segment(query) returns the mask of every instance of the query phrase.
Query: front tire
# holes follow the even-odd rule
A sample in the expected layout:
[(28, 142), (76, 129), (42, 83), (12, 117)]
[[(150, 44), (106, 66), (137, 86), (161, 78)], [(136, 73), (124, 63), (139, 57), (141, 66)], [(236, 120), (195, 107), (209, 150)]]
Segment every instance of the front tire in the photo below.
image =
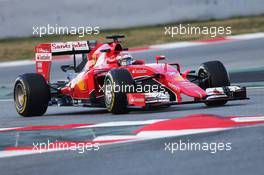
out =
[[(202, 80), (201, 82), (200, 80), (199, 86), (205, 90), (206, 88), (219, 87), (230, 86), (230, 83), (229, 76), (224, 65), (219, 61), (211, 61), (201, 64), (201, 65), (199, 69), (198, 75)], [(208, 106), (221, 106), (227, 103), (227, 101), (225, 100), (220, 100), (222, 101), (216, 101), (206, 102), (204, 103)]]
[(128, 113), (129, 109), (127, 107), (127, 98), (126, 93), (131, 92), (131, 90), (134, 85), (134, 81), (131, 75), (128, 70), (124, 69), (114, 69), (110, 71), (109, 71), (105, 78), (104, 83), (104, 93), (105, 105), (108, 111), (114, 114), (121, 114)]
[(21, 75), (16, 79), (14, 89), (14, 100), (16, 109), (19, 115), (24, 116), (24, 117), (39, 116), (43, 115), (46, 112), (50, 98), (50, 92), (49, 87), (44, 78), (42, 75), (33, 73), (29, 73), (31, 74), (25, 74)]

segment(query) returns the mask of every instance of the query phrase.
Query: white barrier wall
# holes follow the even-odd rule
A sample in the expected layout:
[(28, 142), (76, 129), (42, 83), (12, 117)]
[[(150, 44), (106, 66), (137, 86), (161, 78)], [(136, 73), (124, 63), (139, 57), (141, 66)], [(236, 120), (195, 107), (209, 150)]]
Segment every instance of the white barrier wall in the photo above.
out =
[(31, 36), (33, 31), (32, 26), (47, 26), (47, 24), (53, 25), (57, 24), (63, 26), (98, 26), (102, 29), (111, 28), (119, 28), (135, 26), (149, 25), (166, 23), (179, 21), (190, 20), (219, 19), (237, 16), (242, 16), (264, 14), (264, 0), (0, 0), (0, 38), (20, 36)]

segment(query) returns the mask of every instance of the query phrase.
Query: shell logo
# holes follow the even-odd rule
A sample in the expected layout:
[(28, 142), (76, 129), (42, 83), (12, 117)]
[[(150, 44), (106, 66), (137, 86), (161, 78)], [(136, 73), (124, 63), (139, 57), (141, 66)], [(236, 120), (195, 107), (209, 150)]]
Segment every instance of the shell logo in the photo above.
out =
[(85, 91), (86, 89), (86, 88), (85, 84), (83, 80), (79, 80), (77, 84), (77, 85), (80, 90)]
[(185, 79), (181, 76), (176, 76), (175, 80), (178, 81), (185, 81)]

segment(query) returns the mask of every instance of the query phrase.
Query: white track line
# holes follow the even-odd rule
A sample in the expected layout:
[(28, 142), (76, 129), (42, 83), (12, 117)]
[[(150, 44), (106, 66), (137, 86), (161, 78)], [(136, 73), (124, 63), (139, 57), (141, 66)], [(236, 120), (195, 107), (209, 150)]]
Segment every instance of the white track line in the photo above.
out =
[[(143, 131), (136, 135), (113, 135), (99, 136), (92, 140), (96, 142), (107, 141), (120, 140), (122, 140), (117, 142), (101, 143), (99, 144), (100, 146), (113, 144), (130, 142), (134, 142), (144, 140), (149, 140), (162, 138), (167, 137), (181, 136), (185, 135), (198, 134), (200, 133), (215, 132), (229, 129), (233, 129), (231, 128), (211, 128), (207, 129), (196, 129), (188, 130), (168, 131)], [(60, 148), (56, 149), (53, 149), (41, 150), (41, 152), (38, 150), (16, 150), (10, 151), (6, 150), (4, 151), (0, 151), (0, 158), (13, 157), (27, 155), (43, 153), (55, 151), (63, 151), (66, 149)]]
[(157, 45), (153, 45), (149, 47), (152, 49), (168, 49), (181, 48), (188, 47), (197, 46), (209, 44), (207, 43), (191, 42), (186, 41), (187, 42), (179, 42), (169, 43)]
[(236, 35), (225, 37), (228, 39), (243, 40), (256, 39), (260, 38), (264, 38), (264, 33), (260, 32), (258, 33), (252, 33), (248, 34)]
[(12, 102), (14, 100), (12, 99), (0, 99), (0, 102)]
[[(134, 121), (125, 121), (109, 122), (96, 124), (84, 126), (77, 127), (73, 127), (70, 129), (79, 129), (90, 128), (107, 127), (112, 127), (129, 126), (134, 126), (147, 125), (155, 123), (162, 121), (169, 120), (167, 119), (157, 119), (155, 120), (150, 120)], [(11, 128), (0, 128), (0, 131), (8, 131), (12, 130), (21, 129), (25, 127), (13, 127)]]
[(22, 60), (20, 61), (13, 61), (1, 62), (0, 64), (0, 68), (7, 67), (23, 66), (28, 65), (32, 65), (36, 63), (32, 60)]
[[(170, 130), (150, 130), (144, 131), (144, 130), (140, 132), (135, 135), (111, 135), (99, 136), (93, 139), (94, 142), (110, 141), (111, 142), (99, 144), (101, 145), (105, 145), (118, 143), (131, 142), (143, 140), (147, 140), (163, 138), (168, 137), (174, 137), (188, 135), (205, 133), (216, 132), (220, 131), (234, 129), (239, 127), (235, 127), (213, 128), (190, 129)], [(162, 120), (149, 120), (145, 121), (128, 121), (116, 122), (112, 122), (97, 124), (98, 127), (99, 126), (124, 126), (134, 124), (149, 124), (161, 121)], [(39, 150), (24, 150), (26, 151), (20, 150), (12, 151), (0, 151), (0, 158), (11, 157), (40, 153)], [(237, 122), (254, 122), (264, 121), (264, 116), (259, 116), (257, 117), (235, 117), (230, 119), (234, 121)], [(43, 152), (58, 151), (63, 151), (63, 149), (55, 149), (49, 150), (43, 150)]]
[(22, 128), (20, 127), (13, 127), (11, 128), (0, 128), (0, 131), (6, 131), (16, 129)]
[(255, 122), (264, 121), (264, 116), (260, 116), (256, 117), (237, 117), (230, 119), (236, 122)]
[(77, 128), (89, 128), (106, 127), (114, 127), (125, 126), (129, 126), (146, 125), (156, 123), (162, 121), (169, 120), (167, 119), (158, 119), (154, 120), (150, 120), (136, 121), (123, 121), (111, 122), (101, 123), (93, 125), (83, 126)]
[(256, 39), (260, 38), (264, 38), (264, 33), (251, 33), (249, 34), (244, 34), (240, 35), (228, 36), (224, 37), (224, 40), (214, 41), (210, 42), (198, 41), (200, 40), (193, 41), (175, 42), (163, 44), (156, 45), (152, 45), (151, 44), (150, 49), (170, 49), (177, 48), (190, 47), (204, 45), (213, 44), (221, 42), (232, 42), (244, 40)]
[(257, 86), (255, 87), (248, 87), (246, 88), (250, 90), (259, 89), (264, 89), (264, 86)]

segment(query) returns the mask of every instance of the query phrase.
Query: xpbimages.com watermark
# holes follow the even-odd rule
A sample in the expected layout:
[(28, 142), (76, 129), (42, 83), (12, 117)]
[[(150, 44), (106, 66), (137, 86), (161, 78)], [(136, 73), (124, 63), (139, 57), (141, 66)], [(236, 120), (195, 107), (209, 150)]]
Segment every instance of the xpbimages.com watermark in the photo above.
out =
[(83, 37), (86, 35), (98, 35), (100, 32), (100, 27), (98, 26), (93, 27), (89, 26), (61, 26), (57, 24), (53, 25), (48, 24), (45, 26), (34, 26), (32, 27), (33, 31), (33, 35), (41, 37), (45, 35), (79, 35), (79, 37)]
[(141, 84), (121, 84), (121, 85), (114, 83), (110, 85), (99, 85), (99, 92), (103, 92), (104, 93), (105, 91), (117, 93), (122, 92), (120, 93), (130, 92), (143, 93), (147, 93), (156, 92), (165, 93), (166, 91), (165, 87), (163, 85), (155, 84), (152, 85), (148, 84), (143, 85)]
[(84, 153), (88, 151), (97, 151), (101, 148), (100, 147), (99, 143), (83, 142), (62, 142), (57, 140), (52, 142), (53, 141), (48, 140), (45, 142), (33, 142), (33, 150), (38, 152), (41, 153), (45, 151), (53, 150), (54, 151), (59, 150), (57, 151), (62, 150), (75, 151), (78, 153)]
[(198, 26), (191, 26), (190, 24), (182, 25), (184, 24), (180, 24), (176, 26), (165, 26), (164, 29), (164, 34), (169, 36), (172, 37), (172, 38), (177, 36), (178, 35), (183, 35), (181, 36), (190, 35), (204, 35), (209, 36), (212, 38), (223, 35), (231, 35), (232, 33), (232, 27), (230, 26), (225, 27), (221, 26), (209, 26), (211, 27), (205, 26), (202, 27)]
[(176, 142), (165, 142), (164, 145), (164, 150), (169, 153), (174, 154), (178, 152), (185, 151), (201, 151), (208, 152), (213, 154), (224, 151), (231, 151), (232, 149), (232, 144), (229, 142), (201, 142), (203, 143), (197, 142), (190, 142), (189, 140), (185, 141), (180, 140)]

